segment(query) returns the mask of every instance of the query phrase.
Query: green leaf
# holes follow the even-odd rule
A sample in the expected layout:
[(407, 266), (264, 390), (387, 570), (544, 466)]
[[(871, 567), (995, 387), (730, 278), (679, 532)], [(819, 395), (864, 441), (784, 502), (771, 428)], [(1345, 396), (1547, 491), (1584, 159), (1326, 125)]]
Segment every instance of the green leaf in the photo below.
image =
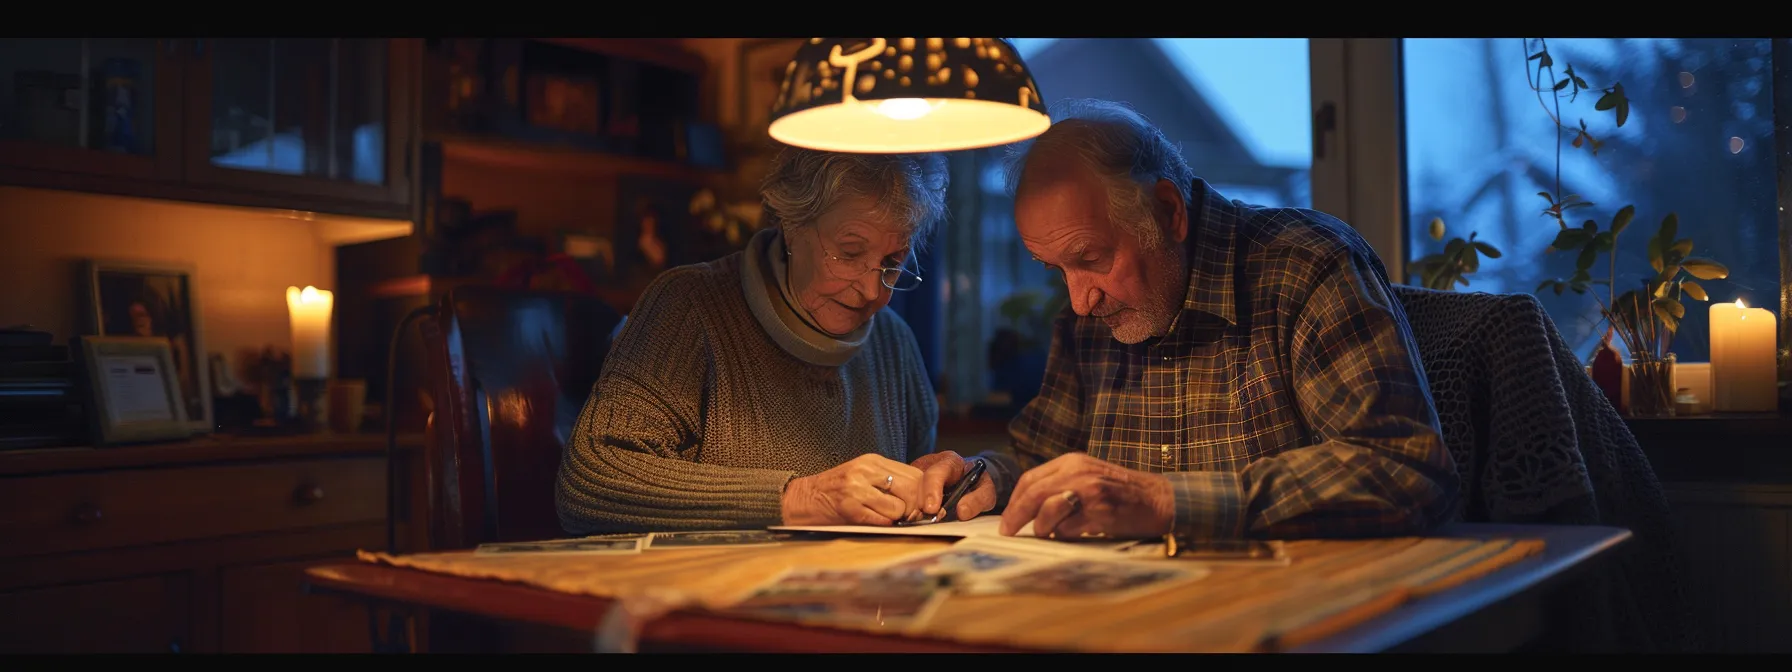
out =
[(1662, 241), (1664, 248), (1672, 241), (1676, 240), (1678, 223), (1677, 214), (1671, 212), (1665, 216), (1657, 232), (1657, 238)]
[(1630, 102), (1624, 93), (1623, 87), (1621, 83), (1614, 83), (1613, 92), (1617, 94), (1618, 98), (1616, 105), (1616, 122), (1617, 126), (1622, 127), (1626, 122), (1628, 117), (1630, 106)]
[(1584, 79), (1583, 79), (1577, 75), (1572, 76), (1576, 86), (1581, 89), (1588, 89), (1590, 88)]
[(1601, 232), (1594, 236), (1589, 245), (1601, 252), (1609, 251), (1615, 246), (1615, 237), (1612, 231)]
[(1631, 222), (1635, 213), (1634, 205), (1626, 205), (1617, 212), (1614, 216), (1610, 228), (1611, 232), (1615, 235), (1622, 232)]
[(1545, 279), (1539, 284), (1533, 292), (1540, 292), (1547, 288), (1551, 287), (1553, 285), (1558, 283), (1560, 281), (1553, 279)]
[(1503, 255), (1497, 248), (1492, 245), (1482, 241), (1477, 241), (1472, 244), (1481, 254), (1489, 258), (1499, 258)]
[(1671, 317), (1672, 320), (1677, 321), (1683, 318), (1686, 312), (1684, 306), (1677, 300), (1671, 297), (1655, 298), (1651, 303), (1652, 307), (1658, 315), (1664, 314)]
[(1577, 259), (1576, 264), (1577, 269), (1590, 269), (1596, 260), (1598, 251), (1595, 245), (1589, 244), (1582, 249)]
[(1663, 241), (1658, 237), (1649, 239), (1647, 247), (1647, 255), (1649, 259), (1651, 267), (1657, 272), (1661, 272), (1664, 268), (1662, 258)]
[(1442, 240), (1445, 233), (1445, 225), (1441, 217), (1432, 219), (1429, 225), (1429, 235), (1434, 240)]
[(1592, 235), (1583, 229), (1562, 229), (1550, 246), (1554, 249), (1566, 251), (1579, 248), (1591, 239)]
[(1547, 55), (1547, 51), (1539, 51), (1527, 57), (1527, 61), (1532, 60), (1536, 60), (1543, 57)]
[(1698, 257), (1690, 257), (1681, 261), (1681, 266), (1691, 275), (1701, 280), (1713, 280), (1727, 278), (1729, 272), (1726, 266), (1714, 260)]
[(1553, 66), (1553, 59), (1547, 51), (1543, 51), (1539, 60), (1539, 68), (1545, 68)]
[(1553, 197), (1549, 192), (1537, 192), (1539, 196), (1543, 197), (1544, 199), (1552, 205), (1556, 202)]
[(1570, 289), (1576, 293), (1583, 294), (1589, 289), (1589, 281), (1579, 281), (1570, 283)]
[(1555, 83), (1553, 90), (1559, 91), (1569, 86), (1571, 82), (1567, 77)]
[(1681, 239), (1677, 241), (1664, 252), (1664, 262), (1671, 264), (1676, 264), (1687, 257), (1692, 250), (1694, 244), (1691, 239)]
[(1553, 290), (1556, 295), (1561, 295), (1567, 286), (1565, 282), (1559, 281), (1553, 281)]
[(1459, 259), (1460, 252), (1467, 245), (1460, 238), (1454, 239), (1447, 243), (1443, 254), (1448, 259), (1455, 260)]
[(1697, 300), (1704, 301), (1709, 299), (1708, 295), (1701, 285), (1694, 281), (1690, 280), (1680, 282), (1680, 287), (1685, 294)]
[(1595, 104), (1595, 109), (1599, 111), (1604, 111), (1614, 108), (1617, 104), (1617, 98), (1614, 92), (1608, 91), (1597, 100)]
[(1595, 203), (1584, 201), (1575, 201), (1577, 202), (1564, 203), (1562, 207), (1566, 209), (1592, 207)]
[(1577, 269), (1575, 273), (1569, 278), (1569, 282), (1591, 282), (1590, 272), (1586, 269)]

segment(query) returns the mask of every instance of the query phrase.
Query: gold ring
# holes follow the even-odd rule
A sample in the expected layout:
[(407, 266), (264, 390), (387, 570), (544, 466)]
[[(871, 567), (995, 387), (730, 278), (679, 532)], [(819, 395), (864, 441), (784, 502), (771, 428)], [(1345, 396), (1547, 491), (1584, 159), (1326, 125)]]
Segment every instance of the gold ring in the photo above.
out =
[(1072, 513), (1069, 515), (1075, 515), (1076, 512), (1080, 511), (1080, 497), (1075, 491), (1067, 490), (1060, 494), (1066, 504), (1070, 507)]

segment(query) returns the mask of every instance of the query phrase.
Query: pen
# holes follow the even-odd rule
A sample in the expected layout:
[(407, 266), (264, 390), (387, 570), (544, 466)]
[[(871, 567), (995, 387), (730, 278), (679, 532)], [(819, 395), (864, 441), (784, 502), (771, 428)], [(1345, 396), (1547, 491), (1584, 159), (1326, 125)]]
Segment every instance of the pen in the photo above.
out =
[(913, 521), (897, 521), (896, 525), (919, 525), (937, 523), (952, 515), (962, 497), (972, 490), (986, 471), (986, 462), (980, 458), (972, 461), (965, 474), (958, 482), (952, 491), (944, 500), (939, 510), (930, 518)]

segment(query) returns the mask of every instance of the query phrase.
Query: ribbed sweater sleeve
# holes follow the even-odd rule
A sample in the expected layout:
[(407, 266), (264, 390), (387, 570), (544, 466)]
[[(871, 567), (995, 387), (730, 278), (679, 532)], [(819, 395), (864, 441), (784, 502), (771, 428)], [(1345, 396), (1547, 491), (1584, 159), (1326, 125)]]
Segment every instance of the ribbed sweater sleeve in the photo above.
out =
[(782, 490), (795, 474), (789, 471), (727, 467), (696, 462), (702, 449), (704, 410), (716, 354), (706, 318), (708, 304), (729, 298), (726, 292), (717, 292), (699, 271), (682, 267), (662, 274), (640, 297), (570, 438), (559, 473), (556, 496), (562, 527), (571, 534), (650, 531), (757, 528), (780, 523)]

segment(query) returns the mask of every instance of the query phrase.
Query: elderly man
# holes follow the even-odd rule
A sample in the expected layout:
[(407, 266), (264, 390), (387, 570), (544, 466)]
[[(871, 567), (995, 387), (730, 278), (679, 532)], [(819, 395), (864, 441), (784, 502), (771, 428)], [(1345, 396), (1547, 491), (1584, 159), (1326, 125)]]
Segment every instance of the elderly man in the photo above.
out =
[(1003, 506), (1001, 532), (1012, 536), (1030, 522), (1039, 536), (1141, 538), (1173, 533), (1183, 540), (1367, 536), (1423, 532), (1451, 511), (1458, 485), (1403, 310), (1390, 296), (1389, 279), (1373, 250), (1337, 218), (1309, 210), (1259, 207), (1227, 199), (1193, 174), (1176, 146), (1141, 116), (1121, 104), (1070, 100), (1056, 109), (1056, 124), (1014, 155), (1010, 176), (1018, 233), (1034, 258), (1064, 275), (1072, 311), (1057, 318), (1043, 388), (1010, 425), (1015, 457), (986, 453), (992, 479), (962, 506), (977, 512)]

